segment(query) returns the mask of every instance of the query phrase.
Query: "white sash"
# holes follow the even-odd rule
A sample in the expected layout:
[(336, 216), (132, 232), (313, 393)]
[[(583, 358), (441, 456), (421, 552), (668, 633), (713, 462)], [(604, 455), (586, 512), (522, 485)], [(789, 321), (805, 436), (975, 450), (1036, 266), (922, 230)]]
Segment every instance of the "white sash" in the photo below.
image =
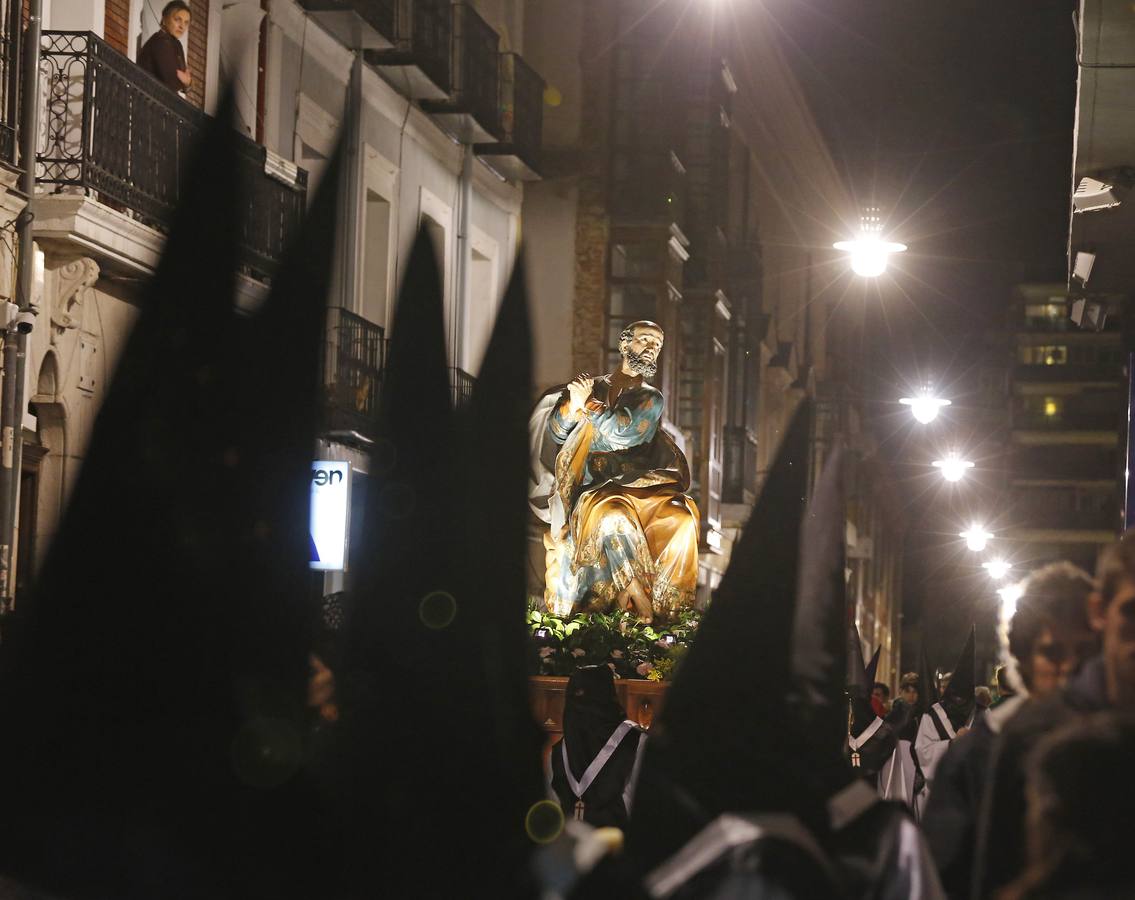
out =
[(632, 729), (637, 727), (637, 723), (625, 719), (614, 731), (604, 746), (599, 752), (584, 772), (581, 778), (577, 781), (572, 772), (569, 761), (566, 740), (566, 736), (561, 742), (562, 758), (566, 777), (569, 786), (576, 798), (580, 799), (617, 749), (625, 735)]
[(870, 740), (883, 724), (883, 720), (877, 716), (874, 720), (861, 734), (858, 738), (848, 735), (848, 744), (851, 750), (856, 751), (862, 746)]

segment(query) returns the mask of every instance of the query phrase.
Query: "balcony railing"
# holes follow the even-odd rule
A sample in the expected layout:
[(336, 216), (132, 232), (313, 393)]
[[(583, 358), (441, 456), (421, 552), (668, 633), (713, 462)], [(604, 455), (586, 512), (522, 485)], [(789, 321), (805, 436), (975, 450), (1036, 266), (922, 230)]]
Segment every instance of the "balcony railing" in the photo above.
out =
[(19, 90), (20, 68), (18, 60), (20, 13), (23, 5), (17, 0), (9, 0), (0, 5), (0, 163), (14, 165), (16, 161), (16, 127), (19, 117)]
[[(90, 32), (44, 32), (42, 43), (46, 106), (36, 165), (38, 182), (56, 193), (77, 192), (125, 210), (147, 225), (162, 231), (169, 226), (180, 201), (194, 186), (187, 181), (186, 162), (208, 118)], [(297, 231), (305, 206), (307, 173), (299, 169), (294, 186), (270, 177), (265, 173), (266, 149), (242, 135), (238, 135), (242, 182), (251, 188), (248, 216), (242, 224), (241, 262), (254, 277), (270, 276), (286, 242)]]
[(374, 436), (377, 420), (377, 399), (385, 361), (385, 344), (383, 328), (343, 308), (333, 307), (328, 310), (323, 357), (325, 400), (325, 431), (354, 431), (368, 438)]
[(369, 50), (364, 53), (364, 61), (380, 70), (401, 90), (413, 99), (438, 100), (446, 98), (452, 86), (451, 45), (453, 30), (453, 8), (449, 0), (392, 0), (394, 9), (392, 45), (389, 49)]
[(477, 144), (476, 150), (490, 165), (506, 177), (516, 180), (534, 180), (539, 179), (544, 81), (517, 53), (502, 53), (500, 57), (500, 143)]
[(454, 408), (460, 408), (466, 405), (471, 399), (476, 377), (459, 368), (450, 368), (450, 382)]
[(453, 8), (453, 29), (451, 47), (452, 90), (448, 99), (439, 101), (423, 101), (422, 108), (436, 118), (454, 137), (463, 142), (484, 142), (499, 140), (499, 36), (475, 11), (469, 3), (454, 3)]

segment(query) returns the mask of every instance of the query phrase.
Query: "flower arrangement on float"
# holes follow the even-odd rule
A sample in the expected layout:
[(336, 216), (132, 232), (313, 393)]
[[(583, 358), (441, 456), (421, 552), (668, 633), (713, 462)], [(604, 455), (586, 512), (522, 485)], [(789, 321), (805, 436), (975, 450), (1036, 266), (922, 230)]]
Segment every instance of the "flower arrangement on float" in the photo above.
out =
[(530, 598), (527, 620), (530, 634), (536, 646), (533, 675), (568, 676), (582, 666), (607, 664), (619, 678), (669, 681), (685, 655), (701, 621), (702, 613), (696, 609), (683, 610), (675, 621), (662, 625), (643, 624), (632, 614), (620, 611), (605, 614), (585, 613), (563, 616), (541, 611), (539, 598)]

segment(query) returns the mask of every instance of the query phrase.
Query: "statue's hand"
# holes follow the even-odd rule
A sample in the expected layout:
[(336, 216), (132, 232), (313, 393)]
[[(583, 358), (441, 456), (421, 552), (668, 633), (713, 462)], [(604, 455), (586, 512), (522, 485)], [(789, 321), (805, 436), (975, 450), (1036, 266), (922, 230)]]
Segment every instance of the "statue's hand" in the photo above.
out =
[(585, 373), (579, 376), (568, 385), (570, 413), (580, 412), (584, 407), (592, 392), (594, 385), (594, 378)]

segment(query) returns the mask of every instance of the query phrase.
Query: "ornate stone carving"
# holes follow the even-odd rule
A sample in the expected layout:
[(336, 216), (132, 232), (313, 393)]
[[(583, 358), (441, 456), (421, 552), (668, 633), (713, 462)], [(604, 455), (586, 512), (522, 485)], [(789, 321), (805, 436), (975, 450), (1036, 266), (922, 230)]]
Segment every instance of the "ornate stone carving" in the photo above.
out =
[(67, 262), (55, 270), (57, 288), (51, 307), (50, 321), (54, 329), (52, 336), (53, 343), (57, 334), (61, 334), (67, 330), (77, 328), (80, 323), (82, 305), (86, 294), (92, 287), (99, 277), (99, 265), (90, 257), (77, 257)]

